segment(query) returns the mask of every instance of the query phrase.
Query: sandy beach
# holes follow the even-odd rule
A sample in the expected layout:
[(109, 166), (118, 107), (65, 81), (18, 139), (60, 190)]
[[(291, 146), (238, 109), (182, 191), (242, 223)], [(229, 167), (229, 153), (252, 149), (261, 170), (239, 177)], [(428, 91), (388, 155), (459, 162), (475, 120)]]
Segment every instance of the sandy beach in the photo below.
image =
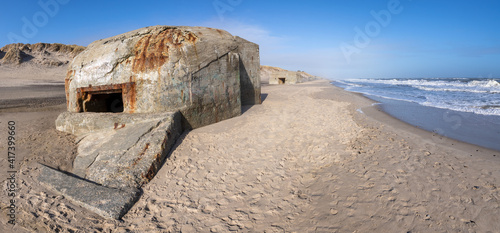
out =
[[(121, 221), (104, 219), (47, 190), (35, 181), (39, 171), (37, 163), (41, 162), (67, 171), (71, 169), (76, 148), (75, 137), (55, 130), (54, 122), (59, 113), (66, 111), (66, 105), (49, 99), (64, 97), (64, 90), (54, 89), (49, 97), (40, 100), (49, 104), (36, 108), (14, 107), (0, 109), (0, 121), (3, 129), (8, 120), (15, 120), (18, 127), (17, 151), (20, 170), (17, 174), (17, 199), (16, 227), (12, 228), (6, 214), (9, 199), (4, 187), (0, 195), (0, 232), (434, 232), (498, 232), (500, 225), (500, 152), (444, 138), (401, 122), (378, 110), (371, 100), (335, 87), (325, 80), (293, 85), (264, 85), (262, 89), (263, 105), (247, 106), (241, 116), (183, 133), (164, 165), (152, 181), (143, 187), (143, 195)], [(2, 155), (0, 162), (3, 188), (7, 183), (7, 159)], [(6, 143), (0, 143), (0, 153), (6, 154)]]

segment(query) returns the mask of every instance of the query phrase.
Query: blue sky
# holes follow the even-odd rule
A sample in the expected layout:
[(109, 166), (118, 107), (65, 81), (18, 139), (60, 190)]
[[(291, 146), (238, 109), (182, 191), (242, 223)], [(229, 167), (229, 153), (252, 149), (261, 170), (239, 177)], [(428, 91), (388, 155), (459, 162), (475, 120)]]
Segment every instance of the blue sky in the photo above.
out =
[(259, 44), (262, 64), (293, 70), (304, 70), (310, 73), (332, 79), (359, 78), (479, 77), (500, 77), (500, 1), (488, 0), (481, 1), (463, 0), (450, 1), (414, 0), (346, 0), (312, 1), (211, 0), (171, 1), (149, 0), (137, 1), (123, 0), (119, 1), (71, 0), (17, 0), (13, 1), (2, 1), (0, 20), (0, 46), (18, 41), (32, 43), (42, 42), (87, 45), (93, 41), (151, 25), (171, 25), (204, 26), (220, 28)]

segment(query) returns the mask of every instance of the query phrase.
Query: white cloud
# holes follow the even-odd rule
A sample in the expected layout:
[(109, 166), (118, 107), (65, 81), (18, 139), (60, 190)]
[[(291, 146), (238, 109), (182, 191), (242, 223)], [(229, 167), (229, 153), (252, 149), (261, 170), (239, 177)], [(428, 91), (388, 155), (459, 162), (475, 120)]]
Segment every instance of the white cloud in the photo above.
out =
[(260, 45), (260, 52), (261, 64), (275, 66), (290, 70), (302, 70), (312, 74), (331, 79), (338, 79), (362, 76), (364, 68), (371, 66), (370, 61), (373, 59), (367, 54), (359, 54), (351, 65), (347, 63), (341, 51), (336, 43), (328, 44), (318, 49), (314, 49), (310, 48), (310, 41), (305, 41), (288, 35), (280, 36), (273, 35), (272, 31), (258, 25), (254, 25), (243, 23), (239, 21), (226, 18), (222, 21), (217, 19), (203, 23), (201, 26), (223, 29), (234, 35), (236, 35)]
[(203, 26), (215, 28), (222, 29), (227, 31), (233, 35), (241, 37), (245, 39), (254, 43), (259, 44), (261, 51), (268, 51), (272, 50), (281, 49), (285, 47), (285, 42), (289, 40), (285, 37), (272, 35), (270, 31), (260, 26), (256, 25), (252, 25), (243, 23), (239, 21), (226, 18), (223, 20), (218, 20), (218, 19), (202, 23)]

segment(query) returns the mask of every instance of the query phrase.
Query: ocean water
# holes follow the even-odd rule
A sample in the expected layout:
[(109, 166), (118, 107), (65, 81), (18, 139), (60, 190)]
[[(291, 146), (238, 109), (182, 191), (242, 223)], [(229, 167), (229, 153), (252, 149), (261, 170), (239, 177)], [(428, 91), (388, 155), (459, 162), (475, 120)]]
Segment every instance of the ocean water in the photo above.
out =
[(482, 79), (451, 78), (447, 79), (359, 79), (343, 80), (337, 81), (337, 85), (349, 91), (362, 93), (367, 95), (396, 100), (411, 102), (426, 106), (485, 115), (495, 115), (500, 116), (500, 79)]
[(338, 80), (331, 83), (348, 91), (360, 93), (380, 103), (382, 109), (391, 115), (410, 124), (435, 132), (448, 137), (500, 151), (500, 79), (484, 78), (428, 78), (426, 79), (358, 79)]

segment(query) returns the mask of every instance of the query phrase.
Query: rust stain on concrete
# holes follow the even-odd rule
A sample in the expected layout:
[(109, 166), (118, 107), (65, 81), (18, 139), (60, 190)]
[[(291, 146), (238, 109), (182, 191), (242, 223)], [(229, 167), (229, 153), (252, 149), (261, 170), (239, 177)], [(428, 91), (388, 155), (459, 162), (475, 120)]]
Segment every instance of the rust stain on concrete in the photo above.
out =
[(221, 37), (223, 33), (223, 31), (219, 29), (218, 29), (215, 30), (220, 34)]
[(120, 129), (125, 127), (125, 124), (121, 124), (121, 125), (118, 123), (114, 123), (114, 129)]
[(132, 71), (136, 73), (147, 72), (159, 68), (169, 60), (169, 53), (170, 49), (179, 49), (184, 43), (188, 42), (194, 44), (198, 39), (194, 33), (185, 31), (178, 29), (167, 29), (157, 34), (147, 35), (141, 38), (136, 44), (133, 51), (134, 57), (132, 61)]
[(125, 84), (125, 86), (123, 90), (122, 88), (122, 93), (124, 104), (124, 105), (130, 114), (135, 112), (136, 104), (136, 82), (132, 82)]
[(161, 154), (156, 154), (155, 157), (154, 161), (146, 173), (141, 175), (142, 177), (143, 178), (147, 180), (148, 182), (152, 180), (159, 169), (159, 168), (161, 165)]
[(137, 164), (143, 157), (149, 147), (150, 144), (148, 143), (147, 142), (144, 148), (137, 158), (134, 161), (131, 166), (131, 167), (137, 165)]
[(73, 70), (69, 70), (67, 73), (65, 80), (65, 88), (66, 102), (66, 106), (69, 107), (69, 90), (70, 84), (72, 80), (71, 78), (74, 74), (75, 71)]

